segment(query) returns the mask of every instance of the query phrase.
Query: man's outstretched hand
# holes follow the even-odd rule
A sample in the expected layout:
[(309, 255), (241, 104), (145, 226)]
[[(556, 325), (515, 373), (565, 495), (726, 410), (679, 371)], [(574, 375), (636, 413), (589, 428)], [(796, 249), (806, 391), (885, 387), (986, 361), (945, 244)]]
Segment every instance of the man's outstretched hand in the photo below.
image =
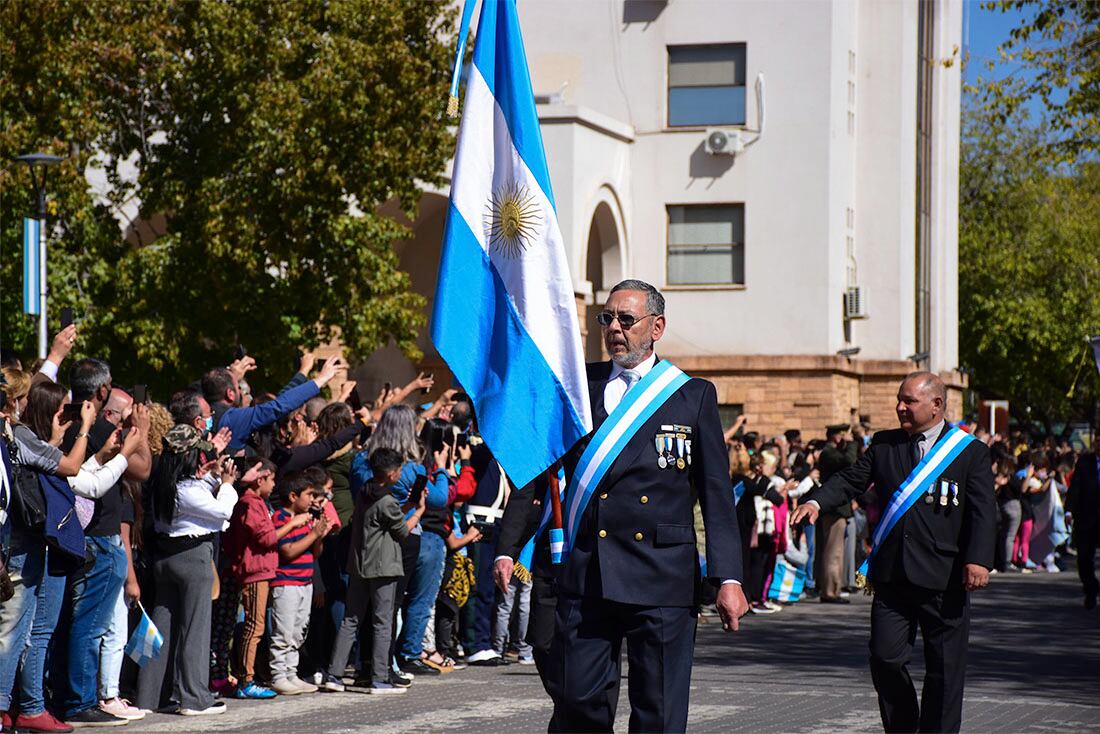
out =
[(720, 586), (717, 596), (716, 605), (725, 631), (738, 631), (740, 618), (748, 612), (749, 606), (740, 583), (728, 583)]
[(815, 503), (806, 502), (799, 505), (790, 516), (790, 524), (792, 527), (796, 526), (804, 520), (808, 520), (809, 524), (813, 525), (817, 520), (820, 511), (818, 505)]

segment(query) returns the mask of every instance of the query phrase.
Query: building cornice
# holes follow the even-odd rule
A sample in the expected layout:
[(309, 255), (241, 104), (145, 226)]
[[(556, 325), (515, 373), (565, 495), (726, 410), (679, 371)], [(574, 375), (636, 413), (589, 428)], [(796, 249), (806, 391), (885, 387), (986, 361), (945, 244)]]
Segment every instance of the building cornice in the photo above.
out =
[(623, 142), (632, 143), (635, 139), (635, 132), (634, 127), (597, 111), (583, 106), (555, 104), (542, 104), (537, 106), (537, 113), (541, 125), (577, 124), (599, 133), (619, 140)]

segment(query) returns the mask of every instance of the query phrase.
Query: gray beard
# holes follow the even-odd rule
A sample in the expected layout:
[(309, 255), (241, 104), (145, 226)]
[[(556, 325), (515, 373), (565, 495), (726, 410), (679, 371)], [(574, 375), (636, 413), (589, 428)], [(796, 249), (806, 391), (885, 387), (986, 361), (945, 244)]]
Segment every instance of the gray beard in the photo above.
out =
[(652, 340), (648, 345), (642, 346), (635, 350), (630, 351), (625, 354), (611, 357), (612, 361), (617, 365), (625, 369), (631, 369), (635, 367), (650, 356), (653, 346)]

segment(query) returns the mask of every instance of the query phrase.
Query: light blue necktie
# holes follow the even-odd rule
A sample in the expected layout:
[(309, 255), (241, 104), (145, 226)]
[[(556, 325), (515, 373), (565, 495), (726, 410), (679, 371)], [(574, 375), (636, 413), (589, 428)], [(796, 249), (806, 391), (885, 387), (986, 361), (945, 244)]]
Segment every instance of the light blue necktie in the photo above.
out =
[(620, 376), (623, 379), (627, 386), (624, 395), (641, 379), (641, 375), (636, 371), (632, 369), (627, 369), (622, 372)]

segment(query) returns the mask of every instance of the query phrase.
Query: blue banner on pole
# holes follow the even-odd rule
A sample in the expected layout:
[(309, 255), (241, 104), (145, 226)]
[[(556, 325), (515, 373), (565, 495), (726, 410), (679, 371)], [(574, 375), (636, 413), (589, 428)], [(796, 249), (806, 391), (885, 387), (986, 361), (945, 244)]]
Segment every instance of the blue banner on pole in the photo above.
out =
[(40, 314), (40, 291), (41, 293), (39, 250), (42, 224), (40, 220), (29, 218), (23, 218), (23, 275), (24, 313), (35, 315)]

